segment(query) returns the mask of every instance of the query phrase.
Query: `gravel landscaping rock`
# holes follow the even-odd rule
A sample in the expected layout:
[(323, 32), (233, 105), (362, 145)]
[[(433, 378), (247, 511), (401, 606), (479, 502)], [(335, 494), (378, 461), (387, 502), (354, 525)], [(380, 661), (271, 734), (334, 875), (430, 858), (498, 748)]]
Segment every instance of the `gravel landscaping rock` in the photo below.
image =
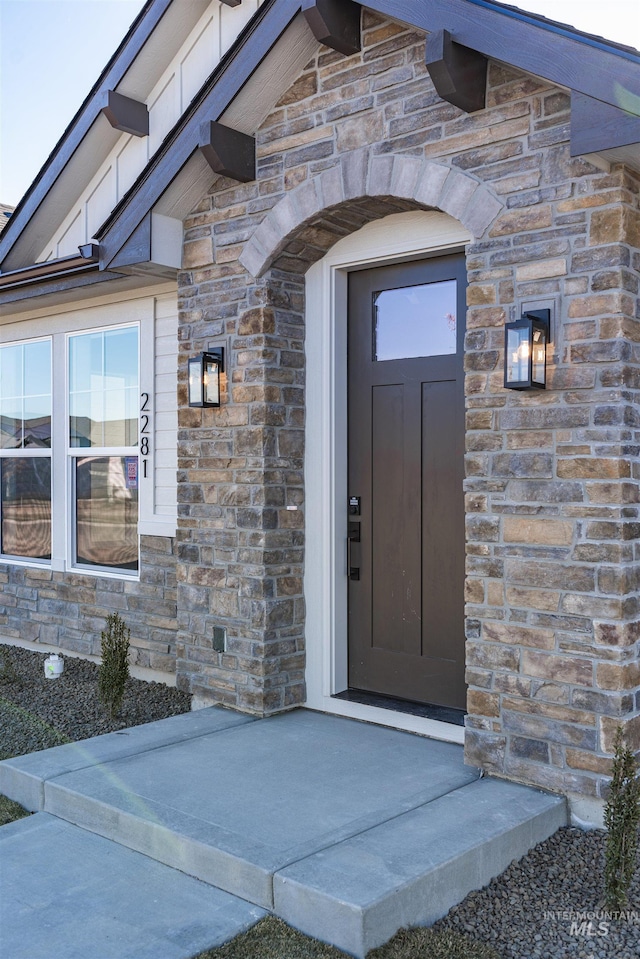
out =
[(559, 830), (520, 860), (514, 862), (485, 888), (471, 894), (433, 927), (437, 929), (450, 928), (492, 945), (504, 959), (637, 959), (640, 955), (640, 854), (625, 916), (611, 919), (602, 906), (604, 867), (605, 832), (601, 830), (586, 831), (568, 827)]
[[(128, 679), (120, 715), (114, 721), (109, 717), (108, 710), (98, 701), (98, 667), (95, 663), (65, 656), (62, 676), (48, 680), (44, 674), (44, 653), (13, 647), (0, 647), (0, 758), (31, 752), (71, 740), (79, 740), (164, 718), (189, 711), (191, 698), (189, 694), (160, 683)], [(7, 663), (6, 652), (16, 674)]]

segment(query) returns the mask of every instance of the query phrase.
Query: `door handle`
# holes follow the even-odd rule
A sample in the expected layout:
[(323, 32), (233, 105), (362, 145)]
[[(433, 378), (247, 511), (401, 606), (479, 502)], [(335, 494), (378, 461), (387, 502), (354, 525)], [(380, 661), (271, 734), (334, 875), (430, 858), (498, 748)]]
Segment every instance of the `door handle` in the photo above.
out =
[(360, 543), (360, 523), (356, 522), (348, 522), (347, 550), (347, 571), (349, 579), (357, 582), (360, 578), (360, 568), (353, 565), (352, 560), (352, 542)]

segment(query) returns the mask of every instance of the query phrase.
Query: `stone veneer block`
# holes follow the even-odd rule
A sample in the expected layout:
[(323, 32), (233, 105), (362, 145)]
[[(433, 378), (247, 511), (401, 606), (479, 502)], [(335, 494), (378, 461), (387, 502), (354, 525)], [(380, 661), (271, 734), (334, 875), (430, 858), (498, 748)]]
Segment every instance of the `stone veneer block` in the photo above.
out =
[(366, 189), (369, 155), (368, 149), (360, 149), (341, 156), (340, 161), (342, 171), (343, 187), (343, 198), (347, 200), (361, 197), (366, 194)]
[(330, 208), (339, 204), (344, 201), (344, 192), (341, 168), (337, 165), (327, 170), (323, 171), (320, 175), (320, 194), (323, 208)]
[(399, 156), (393, 157), (393, 164), (390, 193), (394, 196), (409, 198), (413, 198), (418, 177), (422, 171), (423, 161), (418, 158)]
[(452, 169), (446, 179), (441, 193), (439, 202), (442, 208), (446, 210), (449, 215), (463, 222), (465, 212), (479, 186), (477, 182), (456, 170)]
[(438, 207), (442, 189), (450, 171), (449, 167), (429, 162), (424, 165), (424, 169), (418, 180), (415, 192), (415, 198), (418, 202), (423, 204), (428, 207)]
[(244, 247), (239, 257), (239, 261), (251, 276), (256, 277), (260, 276), (266, 264), (266, 254), (264, 248), (260, 242), (260, 238), (259, 231), (258, 230)]
[[(269, 260), (273, 259), (275, 255), (283, 249), (285, 245), (285, 239), (282, 233), (276, 212), (274, 211), (267, 215), (256, 232), (255, 238), (261, 249), (265, 251), (270, 251), (269, 256)], [(259, 273), (263, 272), (265, 268), (269, 265), (266, 254), (263, 254), (263, 261), (260, 266)]]
[(272, 221), (278, 232), (280, 239), (286, 238), (289, 233), (293, 231), (298, 222), (298, 218), (294, 204), (289, 195), (287, 195), (275, 206), (269, 216), (272, 217)]
[(383, 196), (391, 194), (391, 184), (394, 167), (395, 157), (387, 155), (381, 155), (372, 157), (369, 165), (367, 187), (367, 193), (372, 196), (379, 195)]
[(473, 236), (482, 236), (504, 208), (499, 199), (484, 186), (475, 192), (464, 212), (462, 221)]
[(322, 200), (318, 187), (316, 178), (303, 182), (293, 195), (294, 203), (298, 213), (298, 222), (308, 220), (317, 215), (323, 207)]

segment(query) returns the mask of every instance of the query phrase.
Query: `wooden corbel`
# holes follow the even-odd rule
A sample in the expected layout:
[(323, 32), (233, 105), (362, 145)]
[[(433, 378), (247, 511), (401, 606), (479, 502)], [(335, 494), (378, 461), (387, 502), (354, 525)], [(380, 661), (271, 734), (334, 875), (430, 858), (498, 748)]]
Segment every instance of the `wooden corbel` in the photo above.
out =
[(347, 56), (361, 51), (361, 5), (353, 0), (302, 0), (302, 11), (309, 26), (317, 40), (321, 43)]
[(439, 96), (446, 101), (469, 113), (484, 109), (486, 104), (487, 58), (477, 51), (456, 42), (447, 30), (439, 30), (429, 34), (426, 46), (426, 63), (429, 74)]
[(256, 178), (256, 145), (253, 137), (214, 121), (205, 121), (200, 127), (199, 149), (213, 171), (219, 174), (241, 182), (250, 182)]

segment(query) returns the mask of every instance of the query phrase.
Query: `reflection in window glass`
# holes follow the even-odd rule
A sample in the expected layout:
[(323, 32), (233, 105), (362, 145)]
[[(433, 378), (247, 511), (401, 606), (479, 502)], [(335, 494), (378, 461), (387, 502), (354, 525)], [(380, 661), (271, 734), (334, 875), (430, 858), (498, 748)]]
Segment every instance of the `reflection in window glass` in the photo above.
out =
[(138, 570), (138, 496), (137, 457), (78, 457), (75, 462), (76, 514), (76, 561), (81, 565), (134, 570)]
[(101, 331), (71, 336), (69, 344), (70, 408), (69, 441), (71, 447), (126, 447), (137, 445), (138, 423), (137, 401), (138, 397), (138, 327), (129, 327), (124, 329)]
[(51, 445), (51, 348), (50, 341), (46, 340), (9, 346), (0, 348), (0, 449), (49, 449)]
[(49, 456), (3, 458), (0, 462), (1, 472), (1, 552), (6, 555), (42, 559), (51, 559), (51, 460)]
[(455, 279), (427, 284), (383, 291), (375, 295), (375, 359), (379, 361), (450, 354), (456, 353), (456, 301), (457, 287)]

